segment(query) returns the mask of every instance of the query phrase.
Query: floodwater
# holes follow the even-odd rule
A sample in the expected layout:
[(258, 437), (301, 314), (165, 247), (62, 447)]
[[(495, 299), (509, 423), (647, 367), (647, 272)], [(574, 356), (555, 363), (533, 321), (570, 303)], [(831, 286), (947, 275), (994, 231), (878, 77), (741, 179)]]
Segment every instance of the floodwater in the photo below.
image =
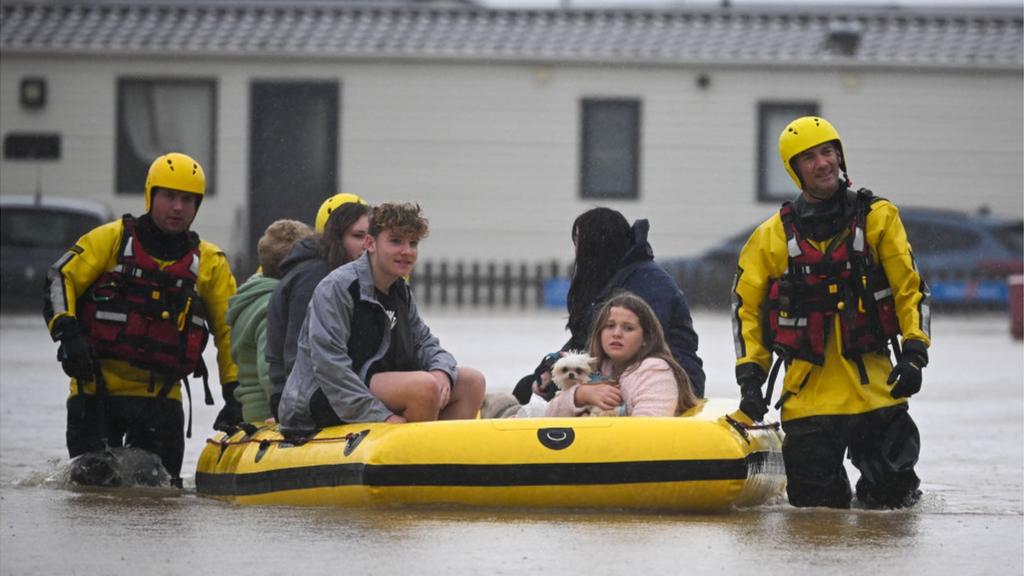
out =
[[(531, 510), (408, 508), (354, 510), (239, 506), (197, 496), (191, 476), (218, 407), (195, 406), (195, 435), (188, 443), (183, 471), (186, 489), (82, 490), (64, 486), (59, 478), (67, 463), (64, 441), (66, 379), (54, 359), (56, 349), (36, 316), (0, 317), (0, 575), (47, 574), (189, 575), (206, 573), (297, 574), (443, 574), (450, 576), (485, 574), (696, 574), (727, 573), (808, 574), (889, 573), (943, 575), (1024, 573), (1024, 452), (1024, 354), (1021, 343), (1011, 340), (1005, 316), (939, 316), (933, 320), (934, 342), (922, 392), (912, 400), (912, 412), (921, 430), (923, 449), (918, 469), (925, 495), (920, 505), (908, 511), (794, 509), (784, 503), (715, 515)], [(464, 364), (483, 369), (491, 390), (508, 391), (519, 376), (529, 372), (543, 354), (562, 345), (564, 318), (556, 314), (427, 311), (424, 315), (445, 346)], [(727, 314), (699, 313), (694, 318), (708, 372), (708, 396), (735, 396), (731, 334)]]

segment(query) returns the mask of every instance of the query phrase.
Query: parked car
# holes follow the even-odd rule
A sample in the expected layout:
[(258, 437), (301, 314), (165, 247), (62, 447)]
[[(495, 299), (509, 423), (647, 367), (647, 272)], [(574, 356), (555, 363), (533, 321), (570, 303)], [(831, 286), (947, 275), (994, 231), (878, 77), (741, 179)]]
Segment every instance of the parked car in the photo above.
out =
[[(1024, 271), (1024, 257), (1022, 253), (1023, 221), (937, 209), (905, 207), (899, 210), (913, 249), (918, 267), (930, 287), (935, 305), (1005, 307), (1008, 301), (1007, 276)], [(720, 308), (729, 306), (733, 279), (740, 251), (753, 230), (753, 226), (728, 238), (698, 257), (666, 260), (661, 261), (686, 293), (689, 300), (693, 305)]]
[(0, 195), (0, 302), (4, 311), (20, 310), (41, 310), (45, 278), (48, 268), (85, 233), (99, 225), (112, 220), (111, 211), (102, 203), (81, 199), (35, 196)]

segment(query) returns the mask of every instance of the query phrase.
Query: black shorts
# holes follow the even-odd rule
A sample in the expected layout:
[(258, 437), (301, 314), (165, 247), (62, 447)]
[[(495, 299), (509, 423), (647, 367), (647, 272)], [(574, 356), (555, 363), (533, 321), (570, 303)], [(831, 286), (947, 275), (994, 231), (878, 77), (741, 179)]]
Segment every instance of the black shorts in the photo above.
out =
[(309, 405), (310, 414), (316, 426), (321, 429), (326, 427), (345, 424), (337, 415), (323, 391), (318, 387), (311, 397)]

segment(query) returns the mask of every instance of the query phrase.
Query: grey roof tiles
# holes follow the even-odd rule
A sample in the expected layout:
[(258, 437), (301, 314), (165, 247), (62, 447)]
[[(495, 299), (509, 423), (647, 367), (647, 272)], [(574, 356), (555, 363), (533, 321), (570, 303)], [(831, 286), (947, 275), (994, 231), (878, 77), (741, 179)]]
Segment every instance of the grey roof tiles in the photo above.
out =
[(845, 66), (1022, 68), (1022, 11), (1011, 8), (909, 9), (850, 7), (687, 7), (647, 9), (498, 10), (475, 6), (341, 2), (184, 2), (178, 1), (142, 2), (90, 0), (43, 1), (5, 1), (0, 10), (0, 48), (5, 52), (137, 53), (141, 55), (169, 53), (208, 56), (334, 58), (577, 61), (668, 64), (692, 63), (800, 65), (813, 63)]

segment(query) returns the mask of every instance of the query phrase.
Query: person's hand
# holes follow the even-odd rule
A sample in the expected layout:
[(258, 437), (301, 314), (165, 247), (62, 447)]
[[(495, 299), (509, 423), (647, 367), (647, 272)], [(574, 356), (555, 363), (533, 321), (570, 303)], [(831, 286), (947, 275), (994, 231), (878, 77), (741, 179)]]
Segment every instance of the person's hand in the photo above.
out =
[(752, 422), (760, 422), (768, 411), (767, 401), (761, 388), (766, 378), (764, 370), (754, 363), (745, 363), (736, 367), (736, 379), (741, 391), (740, 411), (744, 413)]
[(546, 354), (538, 365), (534, 372), (534, 378), (532, 386), (533, 393), (549, 403), (558, 391), (557, 386), (552, 382), (551, 375), (551, 371), (554, 364), (563, 356), (568, 353), (564, 351), (560, 351)]
[(450, 400), (452, 383), (450, 378), (445, 372), (438, 370), (434, 370), (430, 372), (433, 377), (439, 392), (439, 404), (438, 409), (440, 410), (447, 406)]
[(762, 392), (760, 383), (756, 382), (748, 382), (744, 383), (740, 383), (741, 394), (740, 409), (752, 422), (760, 422), (768, 411), (767, 403)]
[(622, 405), (622, 396), (619, 388), (616, 384), (604, 383), (589, 385), (577, 385), (575, 393), (575, 403), (577, 407), (588, 406), (586, 405), (594, 406), (602, 410), (612, 410)]
[(557, 391), (557, 387), (552, 381), (550, 371), (540, 373), (539, 379), (535, 379), (532, 388), (534, 394), (548, 401), (552, 398)]
[(94, 350), (84, 335), (78, 336), (62, 340), (58, 350), (57, 357), (66, 375), (81, 380), (91, 380), (95, 377), (98, 361)]
[(82, 331), (76, 319), (68, 317), (63, 317), (54, 325), (53, 338), (61, 342), (57, 354), (57, 358), (61, 363), (63, 371), (70, 377), (82, 380), (92, 380), (95, 376), (98, 365), (98, 358), (88, 339)]
[(92, 380), (96, 375), (96, 371), (99, 367), (99, 360), (88, 338), (83, 332), (76, 319), (69, 317), (62, 317), (54, 323), (51, 335), (54, 341), (59, 341), (60, 345), (57, 349), (57, 359), (60, 363), (60, 368), (73, 378), (77, 378), (81, 380)]
[(893, 398), (907, 398), (920, 391), (922, 383), (922, 368), (926, 366), (928, 361), (926, 349), (916, 341), (905, 341), (903, 351), (898, 362), (891, 372), (887, 380), (888, 384), (893, 385), (890, 394)]
[(223, 431), (227, 431), (236, 426), (243, 421), (241, 404), (234, 398), (234, 392), (238, 385), (238, 381), (226, 383), (222, 385), (222, 395), (225, 403), (215, 419), (213, 426), (213, 430)]
[(393, 414), (385, 419), (384, 423), (407, 423), (407, 420), (402, 416), (395, 414)]
[(546, 401), (550, 401), (557, 391), (557, 386), (552, 386), (550, 373), (552, 365), (565, 353), (559, 352), (546, 354), (533, 372), (521, 378), (515, 385), (512, 393), (522, 406), (530, 403), (532, 395), (536, 395)]

